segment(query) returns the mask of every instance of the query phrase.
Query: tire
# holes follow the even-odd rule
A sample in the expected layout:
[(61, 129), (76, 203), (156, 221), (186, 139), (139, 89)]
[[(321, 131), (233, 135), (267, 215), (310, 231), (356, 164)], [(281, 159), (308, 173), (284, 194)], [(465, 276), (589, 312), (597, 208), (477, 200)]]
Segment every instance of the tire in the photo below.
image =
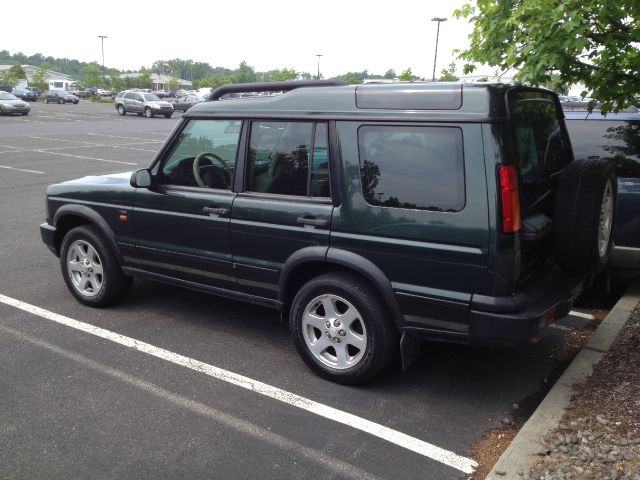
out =
[(146, 107), (144, 110), (144, 116), (147, 118), (151, 118), (153, 117), (153, 113), (151, 109), (152, 108)]
[(126, 110), (124, 106), (125, 105), (118, 105), (117, 107), (117, 111), (119, 115), (124, 116), (126, 115)]
[(167, 119), (172, 117), (172, 113), (168, 114), (163, 115), (167, 118)]
[[(345, 384), (355, 384), (363, 382), (375, 375), (389, 363), (398, 346), (396, 327), (390, 321), (387, 309), (380, 299), (379, 293), (360, 277), (349, 273), (341, 272), (331, 272), (313, 279), (302, 286), (295, 296), (291, 306), (289, 322), (294, 343), (300, 355), (307, 365), (320, 376), (335, 382)], [(344, 319), (351, 319), (348, 325)]]
[(58, 104), (64, 104), (65, 102), (63, 99), (59, 99), (58, 102)]
[(30, 113), (28, 112), (22, 112), (23, 117), (24, 116), (26, 116)]
[(605, 160), (594, 158), (572, 162), (565, 168), (560, 177), (556, 196), (554, 242), (556, 261), (562, 270), (579, 273), (596, 273), (603, 269), (607, 262), (613, 243), (613, 228), (617, 206), (617, 183), (613, 164)]
[(44, 99), (44, 101), (47, 105), (49, 103), (48, 99)]
[(132, 278), (123, 274), (110, 247), (96, 228), (88, 225), (73, 228), (62, 239), (60, 260), (63, 277), (69, 290), (80, 303), (94, 307), (104, 307), (120, 301), (128, 294), (132, 283)]

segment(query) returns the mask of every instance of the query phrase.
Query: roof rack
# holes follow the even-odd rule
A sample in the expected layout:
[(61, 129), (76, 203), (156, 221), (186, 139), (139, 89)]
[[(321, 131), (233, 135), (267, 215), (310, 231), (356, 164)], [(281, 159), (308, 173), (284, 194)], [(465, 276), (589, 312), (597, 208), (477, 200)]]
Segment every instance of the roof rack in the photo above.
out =
[(207, 101), (215, 101), (220, 99), (223, 95), (231, 93), (245, 93), (254, 92), (277, 91), (290, 91), (298, 88), (307, 87), (344, 86), (345, 82), (338, 80), (297, 80), (295, 81), (264, 82), (233, 84), (224, 85), (213, 91)]

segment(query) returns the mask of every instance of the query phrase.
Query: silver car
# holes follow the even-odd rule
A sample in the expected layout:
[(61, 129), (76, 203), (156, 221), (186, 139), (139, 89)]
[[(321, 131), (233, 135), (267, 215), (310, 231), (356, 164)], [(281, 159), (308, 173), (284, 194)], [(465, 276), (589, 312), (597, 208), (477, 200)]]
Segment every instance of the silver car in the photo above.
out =
[(174, 111), (174, 106), (170, 103), (162, 100), (156, 95), (152, 93), (133, 91), (122, 91), (116, 97), (115, 102), (115, 107), (120, 115), (125, 115), (128, 113), (135, 113), (150, 118), (156, 115), (164, 115), (167, 119), (171, 117)]
[(10, 93), (4, 92), (0, 92), (0, 115), (12, 113), (19, 113), (23, 115), (28, 115), (30, 111), (30, 105), (26, 102), (18, 98), (14, 95)]

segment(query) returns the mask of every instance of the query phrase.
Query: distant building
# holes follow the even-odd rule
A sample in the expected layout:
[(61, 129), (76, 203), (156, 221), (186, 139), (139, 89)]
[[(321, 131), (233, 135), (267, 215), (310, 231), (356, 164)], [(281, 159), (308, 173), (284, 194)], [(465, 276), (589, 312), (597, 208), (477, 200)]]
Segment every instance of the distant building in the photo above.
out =
[[(68, 89), (73, 86), (74, 82), (73, 78), (69, 75), (63, 73), (47, 70), (44, 81), (48, 83), (50, 89)], [(21, 65), (22, 68), (27, 78), (27, 82), (30, 83), (33, 81), (33, 77), (38, 70), (38, 68), (30, 65)], [(0, 75), (5, 73), (14, 65), (0, 65)]]
[[(169, 89), (168, 84), (174, 77), (170, 75), (152, 73), (150, 77), (152, 84), (152, 89), (158, 90)], [(189, 90), (192, 88), (192, 82), (187, 80), (181, 79), (177, 79), (180, 83), (179, 88)], [(141, 77), (142, 73), (137, 72), (135, 73), (121, 74), (120, 78), (124, 79), (129, 78), (136, 78)]]

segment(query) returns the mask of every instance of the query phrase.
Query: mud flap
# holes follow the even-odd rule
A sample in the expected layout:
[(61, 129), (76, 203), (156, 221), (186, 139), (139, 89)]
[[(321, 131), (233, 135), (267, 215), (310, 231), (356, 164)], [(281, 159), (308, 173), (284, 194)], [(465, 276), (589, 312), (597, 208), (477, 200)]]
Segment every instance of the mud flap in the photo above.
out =
[(402, 362), (402, 368), (405, 373), (413, 363), (419, 358), (421, 350), (421, 342), (417, 339), (406, 332), (403, 332), (400, 341), (400, 350)]

